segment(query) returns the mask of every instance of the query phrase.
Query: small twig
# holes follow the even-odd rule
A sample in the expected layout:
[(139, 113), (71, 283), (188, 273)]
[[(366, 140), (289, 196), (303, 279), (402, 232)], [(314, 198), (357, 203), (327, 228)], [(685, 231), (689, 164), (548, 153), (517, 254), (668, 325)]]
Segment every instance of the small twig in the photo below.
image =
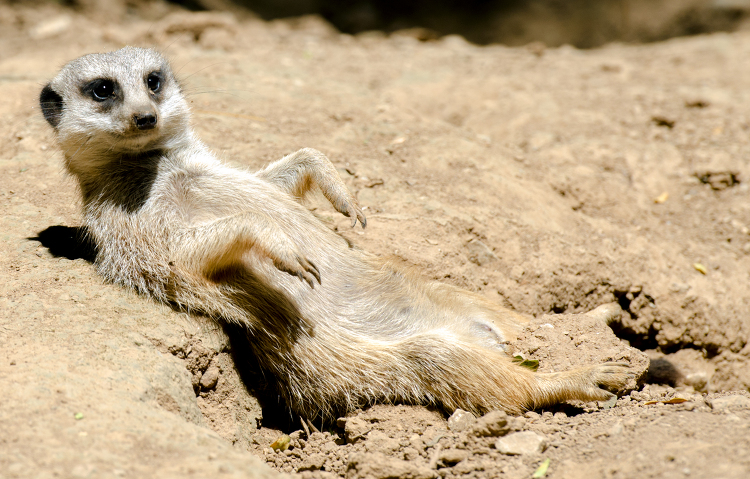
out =
[(320, 431), (308, 418), (307, 421), (311, 429), (315, 432), (319, 433)]
[(301, 415), (300, 418), (300, 422), (305, 432), (307, 438), (311, 437), (310, 436), (310, 431), (308, 426), (305, 421), (305, 420)]
[(439, 443), (439, 442), (444, 436), (443, 434), (439, 434), (433, 439), (427, 443), (426, 442), (425, 447), (431, 447)]

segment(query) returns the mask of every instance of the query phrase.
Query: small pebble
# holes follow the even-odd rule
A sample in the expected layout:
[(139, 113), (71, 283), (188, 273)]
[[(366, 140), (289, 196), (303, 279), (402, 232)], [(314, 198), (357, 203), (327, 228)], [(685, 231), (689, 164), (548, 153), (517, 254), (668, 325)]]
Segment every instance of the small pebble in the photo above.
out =
[(200, 384), (203, 389), (209, 390), (214, 388), (217, 384), (220, 373), (218, 366), (210, 366), (202, 376), (200, 380)]
[(454, 413), (449, 417), (448, 422), (448, 429), (452, 431), (459, 432), (466, 430), (478, 421), (472, 413), (465, 411), (461, 409), (456, 409)]
[(491, 411), (477, 420), (472, 429), (473, 435), (480, 437), (493, 437), (502, 436), (508, 433), (510, 430), (508, 423), (508, 417), (504, 411)]
[(503, 454), (510, 455), (523, 455), (539, 453), (543, 452), (547, 448), (547, 443), (545, 437), (531, 431), (521, 431), (506, 436), (497, 440), (494, 447)]

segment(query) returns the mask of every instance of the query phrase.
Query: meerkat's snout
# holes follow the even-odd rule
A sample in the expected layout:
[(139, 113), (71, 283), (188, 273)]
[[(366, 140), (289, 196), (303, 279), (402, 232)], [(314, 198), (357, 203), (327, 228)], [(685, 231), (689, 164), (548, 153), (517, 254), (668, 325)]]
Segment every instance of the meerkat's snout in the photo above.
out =
[(157, 115), (153, 112), (141, 112), (133, 115), (133, 121), (137, 129), (145, 131), (146, 130), (150, 130), (156, 127), (157, 123)]

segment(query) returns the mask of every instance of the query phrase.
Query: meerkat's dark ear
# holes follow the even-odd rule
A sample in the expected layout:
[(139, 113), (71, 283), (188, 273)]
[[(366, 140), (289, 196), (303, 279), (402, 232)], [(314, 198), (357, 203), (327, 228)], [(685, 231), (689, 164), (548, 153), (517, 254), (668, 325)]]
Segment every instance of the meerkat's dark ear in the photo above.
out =
[(61, 96), (51, 88), (50, 84), (47, 84), (42, 90), (40, 96), (40, 104), (43, 115), (53, 128), (56, 128), (62, 116), (63, 104), (63, 100)]

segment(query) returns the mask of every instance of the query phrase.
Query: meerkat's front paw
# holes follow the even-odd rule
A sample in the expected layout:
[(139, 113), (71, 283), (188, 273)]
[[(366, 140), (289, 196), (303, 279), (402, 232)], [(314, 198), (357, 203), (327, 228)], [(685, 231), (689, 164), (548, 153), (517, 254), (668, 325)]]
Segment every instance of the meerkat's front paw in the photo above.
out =
[(270, 254), (274, 265), (277, 269), (298, 277), (309, 284), (310, 288), (314, 288), (315, 281), (322, 285), (320, 273), (316, 265), (298, 253), (293, 251), (285, 254)]
[(363, 229), (365, 228), (367, 223), (366, 218), (362, 210), (357, 201), (353, 196), (349, 194), (344, 197), (338, 199), (332, 203), (336, 210), (345, 216), (351, 218), (353, 227), (357, 226), (356, 225), (358, 219)]

